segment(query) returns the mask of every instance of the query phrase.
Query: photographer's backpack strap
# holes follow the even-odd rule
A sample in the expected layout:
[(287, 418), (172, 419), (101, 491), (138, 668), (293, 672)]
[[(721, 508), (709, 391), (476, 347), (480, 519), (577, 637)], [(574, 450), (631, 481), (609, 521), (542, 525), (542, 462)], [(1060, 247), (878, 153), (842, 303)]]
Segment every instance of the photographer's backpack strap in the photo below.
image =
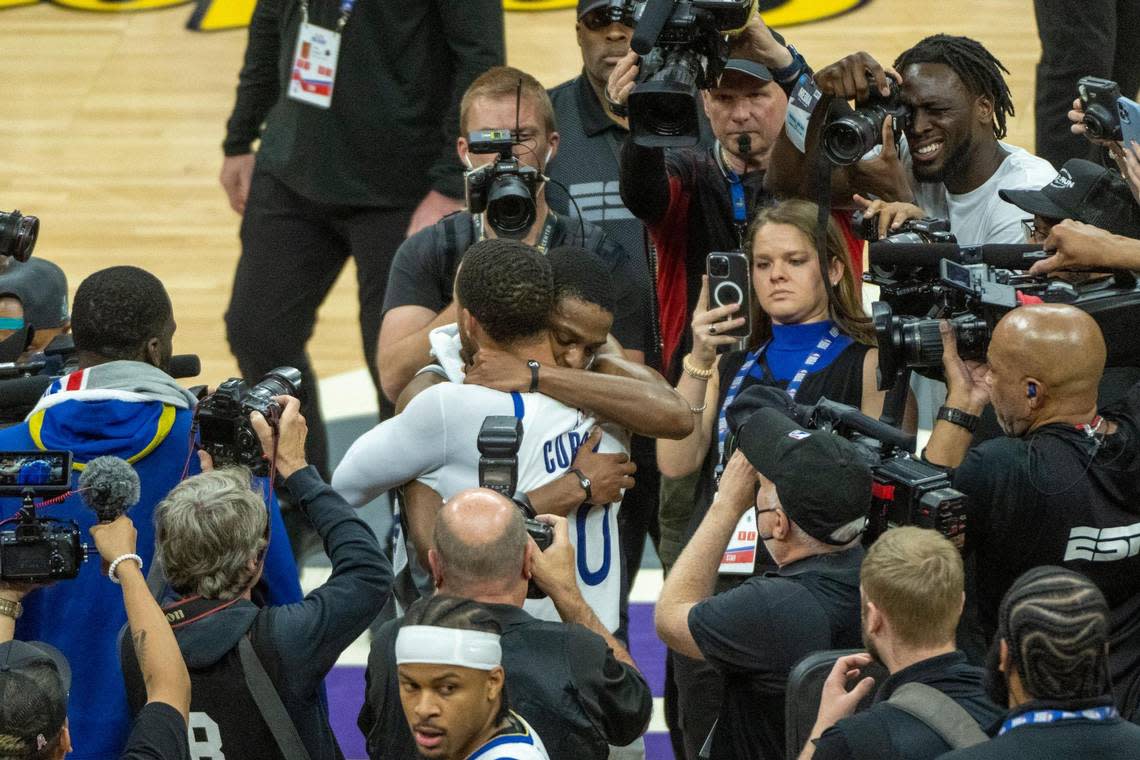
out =
[(292, 760), (310, 760), (310, 756), (301, 739), (292, 720), (283, 704), (275, 687), (255, 651), (248, 635), (239, 639), (238, 650), (247, 686), (251, 695), (276, 742), (283, 757)]
[(950, 697), (933, 687), (920, 683), (908, 683), (898, 688), (888, 700), (888, 704), (916, 718), (936, 733), (954, 750), (982, 743), (989, 739), (969, 713)]

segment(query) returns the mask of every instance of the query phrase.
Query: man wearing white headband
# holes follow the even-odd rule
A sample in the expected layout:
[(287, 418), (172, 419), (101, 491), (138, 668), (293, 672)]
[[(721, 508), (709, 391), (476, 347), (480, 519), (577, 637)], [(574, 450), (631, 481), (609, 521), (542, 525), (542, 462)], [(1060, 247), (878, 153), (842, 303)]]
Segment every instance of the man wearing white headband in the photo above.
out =
[(549, 760), (545, 747), (530, 725), (509, 707), (506, 693), (498, 624), (482, 606), (468, 600), (438, 595), (411, 606), (395, 642), (402, 707), (421, 756), (435, 760), (464, 760), (477, 756), (482, 760)]

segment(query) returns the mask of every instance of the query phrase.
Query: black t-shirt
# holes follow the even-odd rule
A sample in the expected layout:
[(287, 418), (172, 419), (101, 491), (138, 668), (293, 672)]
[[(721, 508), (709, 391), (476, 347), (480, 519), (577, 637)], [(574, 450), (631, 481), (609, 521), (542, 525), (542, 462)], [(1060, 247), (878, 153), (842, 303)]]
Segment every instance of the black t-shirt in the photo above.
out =
[[(439, 312), (452, 301), (456, 270), (464, 252), (478, 240), (472, 215), (464, 211), (452, 215), (408, 238), (397, 250), (391, 269), (384, 304), (384, 313), (401, 306), (415, 305)], [(546, 249), (562, 246), (580, 246), (595, 253), (610, 270), (614, 288), (615, 308), (612, 334), (626, 348), (647, 352), (651, 344), (650, 327), (649, 286), (644, 266), (639, 269), (627, 252), (592, 224), (557, 215)]]
[(951, 749), (939, 734), (915, 717), (886, 703), (896, 690), (907, 683), (921, 683), (936, 689), (951, 698), (977, 721), (980, 728), (986, 730), (1002, 715), (1002, 711), (988, 699), (984, 686), (985, 670), (968, 664), (963, 652), (954, 652), (920, 661), (890, 676), (879, 686), (874, 703), (870, 708), (840, 721), (829, 729), (816, 741), (814, 760), (933, 760)]
[(993, 637), (1001, 598), (1024, 571), (1042, 565), (1060, 565), (1086, 575), (1102, 590), (1112, 610), (1110, 657), (1113, 679), (1122, 713), (1132, 715), (1140, 701), (1140, 446), (1140, 384), (1118, 402), (1102, 409), (1103, 416), (1119, 426), (1099, 444), (1082, 429), (1063, 424), (1047, 425), (1022, 438), (996, 438), (971, 449), (954, 475), (954, 486), (968, 496), (967, 551), (976, 552), (978, 618), (986, 641)]
[(120, 760), (190, 760), (187, 725), (180, 713), (173, 706), (160, 702), (153, 702), (145, 705), (136, 718), (123, 753)]
[(687, 621), (690, 631), (704, 658), (724, 676), (724, 696), (713, 741), (712, 757), (722, 760), (764, 759), (777, 760), (785, 757), (785, 692), (789, 671), (804, 656), (814, 651), (856, 647), (861, 641), (859, 583), (859, 571), (864, 552), (860, 545), (846, 550), (805, 558), (762, 576), (750, 578), (738, 587), (704, 600), (692, 608)]

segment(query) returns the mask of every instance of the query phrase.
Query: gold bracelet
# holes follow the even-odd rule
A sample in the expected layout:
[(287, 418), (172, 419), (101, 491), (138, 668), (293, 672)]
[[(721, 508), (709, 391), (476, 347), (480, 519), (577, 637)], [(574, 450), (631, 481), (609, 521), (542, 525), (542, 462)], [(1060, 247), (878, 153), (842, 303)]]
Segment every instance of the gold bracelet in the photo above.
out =
[(22, 614), (23, 608), (21, 603), (16, 601), (0, 598), (0, 615), (9, 617), (14, 620), (18, 620)]
[(686, 354), (683, 359), (683, 369), (686, 374), (695, 379), (700, 380), (709, 380), (715, 372), (713, 365), (706, 369), (701, 369), (694, 364), (691, 359), (691, 354)]
[(695, 414), (699, 414), (705, 411), (707, 407), (707, 397), (700, 407), (689, 407), (691, 413)]

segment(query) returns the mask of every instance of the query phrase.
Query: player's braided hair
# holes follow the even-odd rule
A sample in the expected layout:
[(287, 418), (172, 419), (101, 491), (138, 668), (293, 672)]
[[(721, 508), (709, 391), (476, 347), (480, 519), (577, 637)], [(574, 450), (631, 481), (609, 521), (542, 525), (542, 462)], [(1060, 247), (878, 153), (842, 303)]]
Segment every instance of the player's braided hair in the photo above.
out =
[(925, 38), (897, 58), (894, 65), (901, 74), (908, 65), (926, 63), (938, 63), (946, 65), (953, 69), (970, 92), (990, 98), (994, 108), (993, 134), (999, 139), (1005, 137), (1007, 117), (1016, 115), (1010, 91), (1002, 73), (1009, 74), (1008, 70), (979, 42), (968, 37), (937, 34)]
[(466, 252), (461, 261), (456, 281), (456, 296), (460, 304), (471, 313), (490, 337), (499, 344), (506, 345), (537, 335), (548, 328), (550, 315), (554, 304), (554, 288), (551, 268), (545, 257), (532, 247), (516, 240), (492, 238), (474, 244)]
[(1037, 699), (1072, 700), (1102, 696), (1110, 689), (1107, 680), (1108, 606), (1102, 593), (1089, 579), (1075, 572), (1054, 566), (1033, 568), (1021, 576), (1008, 591), (1000, 608), (998, 636), (1007, 641), (1012, 661), (1027, 692)]

